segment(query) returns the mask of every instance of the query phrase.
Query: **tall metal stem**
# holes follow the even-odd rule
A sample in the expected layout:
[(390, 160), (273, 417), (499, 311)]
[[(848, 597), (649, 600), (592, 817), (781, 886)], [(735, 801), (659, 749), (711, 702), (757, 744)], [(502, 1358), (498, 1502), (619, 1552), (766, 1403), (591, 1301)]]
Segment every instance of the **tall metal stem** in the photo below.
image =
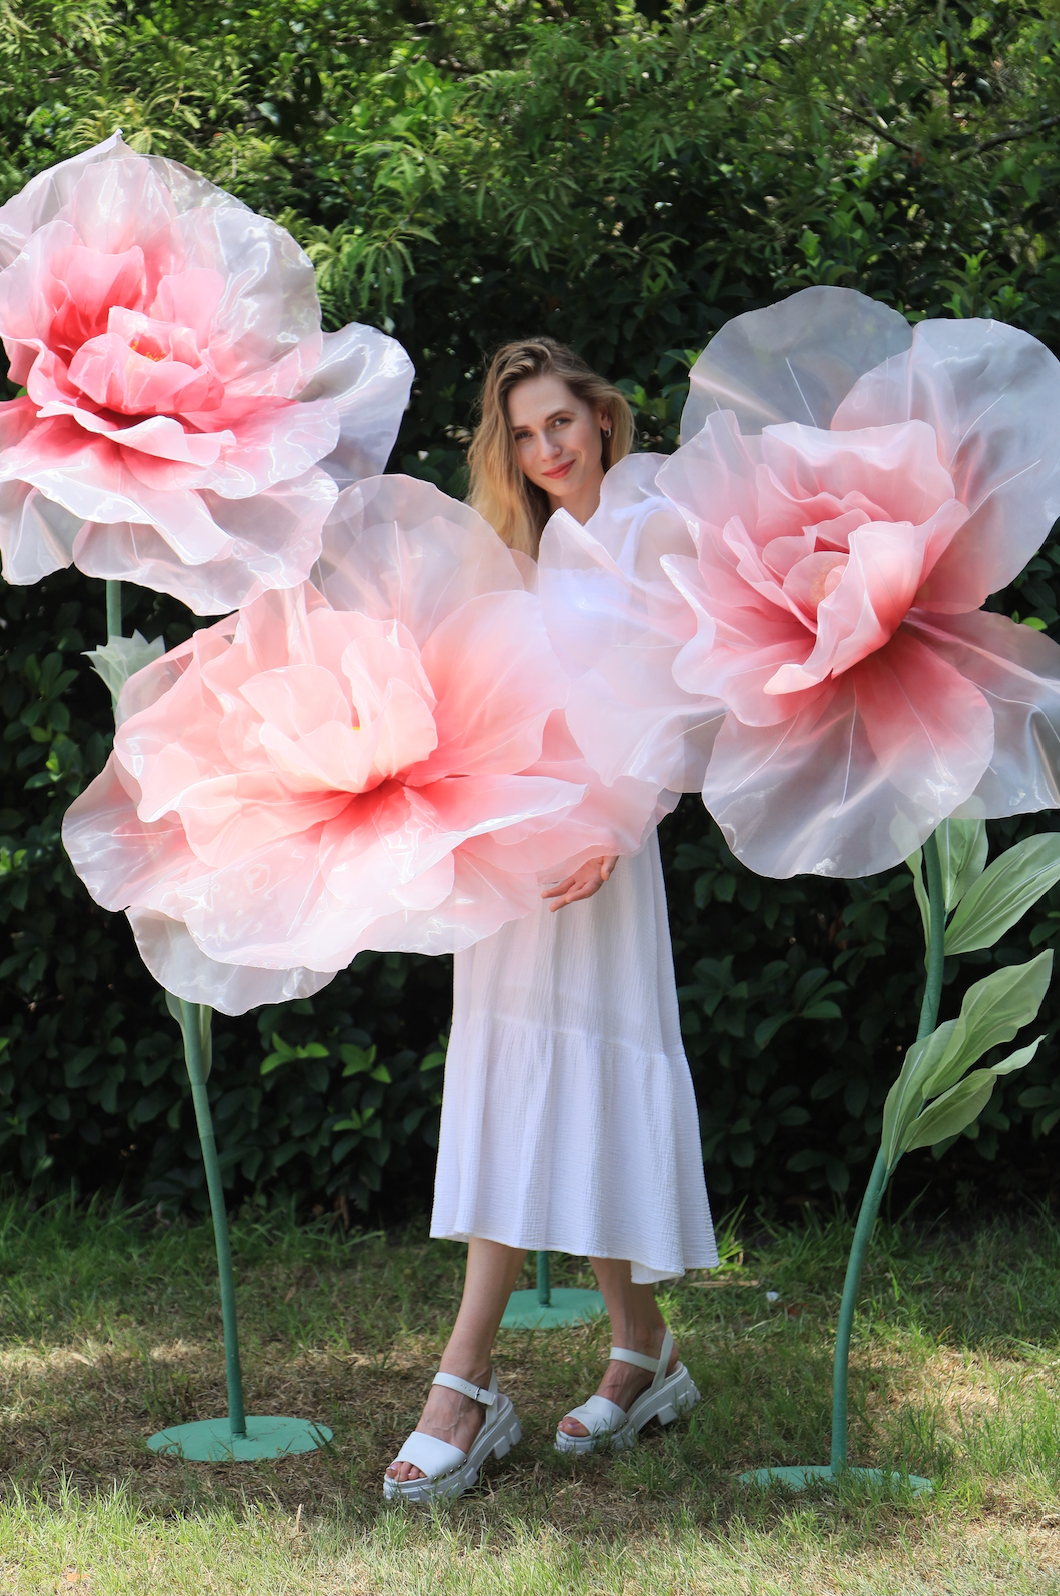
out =
[(202, 1043), (205, 1027), (210, 1021), (210, 1010), (181, 1000), (182, 1026), (186, 1060), (206, 1175), (215, 1235), (222, 1310), (230, 1427), (233, 1438), (246, 1437), (246, 1426), (238, 1338), (234, 1277), (223, 1186), (207, 1092)]
[(108, 637), (120, 637), (122, 633), (122, 616), (121, 583), (114, 580), (106, 580), (106, 620)]
[[(882, 1147), (873, 1166), (860, 1210), (847, 1268), (837, 1330), (833, 1380), (831, 1466), (835, 1472), (847, 1465), (849, 1352), (853, 1321), (862, 1270), (887, 1180), (887, 1170)], [(945, 906), (940, 862), (936, 840), (933, 833), (925, 842), (923, 851), (929, 899), (929, 926), (927, 976), (917, 1035), (918, 1041), (935, 1029), (941, 994), (944, 960)]]

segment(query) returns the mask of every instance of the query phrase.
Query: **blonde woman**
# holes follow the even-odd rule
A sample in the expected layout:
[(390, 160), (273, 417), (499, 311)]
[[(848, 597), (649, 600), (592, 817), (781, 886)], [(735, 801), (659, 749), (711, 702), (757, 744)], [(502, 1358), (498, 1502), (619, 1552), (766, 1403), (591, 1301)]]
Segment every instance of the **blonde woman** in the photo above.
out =
[[(594, 859), (543, 892), (541, 909), (455, 956), (454, 1016), (446, 1064), (432, 1236), (467, 1241), (468, 1256), (462, 1305), (419, 1423), (385, 1474), (385, 1495), (416, 1500), (459, 1494), (473, 1484), (487, 1456), (503, 1456), (522, 1434), (512, 1404), (498, 1389), (491, 1351), (505, 1306), (529, 1249), (588, 1255), (607, 1305), (614, 1345), (597, 1393), (560, 1420), (555, 1445), (566, 1453), (628, 1445), (652, 1417), (667, 1423), (700, 1399), (656, 1304), (653, 1283), (717, 1261), (704, 1181), (693, 1087), (682, 1047), (658, 844), (655, 834), (636, 857)], [(562, 344), (542, 338), (501, 348), (491, 363), (482, 394), (481, 419), (469, 452), (472, 503), (516, 553), (534, 560), (548, 516), (562, 507), (583, 524), (597, 511), (605, 472), (631, 450), (635, 428), (623, 395)]]

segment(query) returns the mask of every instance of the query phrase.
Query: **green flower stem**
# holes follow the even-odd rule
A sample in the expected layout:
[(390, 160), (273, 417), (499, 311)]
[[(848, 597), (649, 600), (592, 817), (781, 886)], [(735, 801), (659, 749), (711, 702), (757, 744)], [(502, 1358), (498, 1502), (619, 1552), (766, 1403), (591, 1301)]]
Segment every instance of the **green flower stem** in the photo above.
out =
[(550, 1287), (550, 1267), (548, 1251), (538, 1251), (536, 1255), (537, 1275), (537, 1296), (539, 1304), (545, 1307), (550, 1305), (551, 1292)]
[(223, 1186), (208, 1098), (201, 1041), (201, 1011), (199, 1007), (181, 1000), (186, 1060), (204, 1163), (214, 1226), (221, 1296), (230, 1428), (233, 1437), (245, 1437), (246, 1428), (236, 1314), (234, 1277)]
[[(861, 1206), (847, 1268), (838, 1324), (834, 1359), (831, 1460), (832, 1471), (838, 1472), (847, 1466), (849, 1356), (851, 1332), (862, 1270), (888, 1176), (882, 1147), (875, 1160)], [(929, 936), (926, 983), (917, 1036), (918, 1041), (935, 1029), (941, 993), (944, 960), (945, 912), (941, 868), (936, 840), (933, 833), (925, 842), (923, 850), (929, 898)]]
[(121, 637), (122, 631), (121, 582), (112, 580), (106, 580), (106, 617), (108, 637)]

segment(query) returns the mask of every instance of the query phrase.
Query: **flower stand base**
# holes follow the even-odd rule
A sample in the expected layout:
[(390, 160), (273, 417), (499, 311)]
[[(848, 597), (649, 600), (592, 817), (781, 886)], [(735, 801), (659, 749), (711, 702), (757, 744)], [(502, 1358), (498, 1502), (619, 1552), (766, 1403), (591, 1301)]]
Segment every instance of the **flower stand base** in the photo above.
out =
[(901, 1472), (845, 1466), (838, 1470), (831, 1465), (768, 1468), (746, 1472), (739, 1477), (741, 1485), (767, 1487), (778, 1483), (793, 1491), (802, 1491), (814, 1484), (839, 1480), (897, 1492), (907, 1487), (914, 1495), (924, 1495), (933, 1493), (933, 1483), (926, 1478)]
[(233, 1436), (229, 1418), (193, 1422), (172, 1427), (150, 1436), (147, 1446), (162, 1455), (185, 1460), (221, 1463), (270, 1459), (315, 1450), (331, 1441), (333, 1432), (327, 1427), (297, 1418), (270, 1416), (247, 1416), (245, 1434)]
[(589, 1322), (606, 1312), (604, 1300), (599, 1292), (587, 1289), (558, 1288), (551, 1290), (549, 1301), (543, 1304), (536, 1289), (512, 1292), (501, 1321), (501, 1328), (515, 1329), (534, 1328), (554, 1328)]

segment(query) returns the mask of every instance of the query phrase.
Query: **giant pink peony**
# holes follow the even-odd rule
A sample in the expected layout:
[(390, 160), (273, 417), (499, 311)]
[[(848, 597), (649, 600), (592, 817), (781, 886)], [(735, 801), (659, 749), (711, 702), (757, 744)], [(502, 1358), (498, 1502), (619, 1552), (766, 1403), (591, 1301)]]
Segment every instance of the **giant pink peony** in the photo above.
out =
[(422, 482), (384, 476), (345, 491), (325, 529), (320, 585), (264, 595), (131, 677), (120, 695), (115, 750), (104, 772), (70, 808), (63, 828), (67, 850), (93, 897), (108, 909), (126, 908), (146, 965), (169, 992), (229, 1012), (314, 991), (364, 948), (438, 953), (467, 946), (540, 903), (540, 876), (556, 876), (596, 854), (636, 851), (655, 818), (656, 788), (627, 778), (606, 788), (581, 758), (562, 717), (569, 684), (548, 644), (537, 598), (526, 591), (517, 561), (477, 514)]
[(683, 425), (686, 442), (658, 473), (657, 485), (685, 515), (697, 552), (667, 554), (662, 563), (689, 606), (696, 628), (675, 658), (673, 677), (683, 693), (719, 700), (725, 711), (706, 772), (702, 795), (737, 855), (760, 873), (783, 877), (802, 871), (853, 877), (888, 869), (914, 850), (944, 817), (1023, 814), (1060, 804), (1060, 648), (1044, 636), (980, 606), (1019, 574), (1060, 514), (1060, 362), (1030, 335), (991, 321), (924, 321), (912, 329), (896, 312), (845, 289), (815, 288), (726, 324), (697, 363)]
[(285, 231), (181, 165), (132, 152), (117, 136), (35, 178), (0, 210), (0, 330), (10, 363), (10, 380), (26, 389), (25, 396), (0, 404), (0, 546), (5, 581), (25, 585), (73, 562), (88, 575), (126, 580), (173, 594), (199, 614), (220, 613), (306, 579), (319, 553), (322, 527), (342, 486), (384, 469), (407, 399), (412, 367), (398, 344), (371, 328), (355, 325), (324, 335), (311, 262)]

